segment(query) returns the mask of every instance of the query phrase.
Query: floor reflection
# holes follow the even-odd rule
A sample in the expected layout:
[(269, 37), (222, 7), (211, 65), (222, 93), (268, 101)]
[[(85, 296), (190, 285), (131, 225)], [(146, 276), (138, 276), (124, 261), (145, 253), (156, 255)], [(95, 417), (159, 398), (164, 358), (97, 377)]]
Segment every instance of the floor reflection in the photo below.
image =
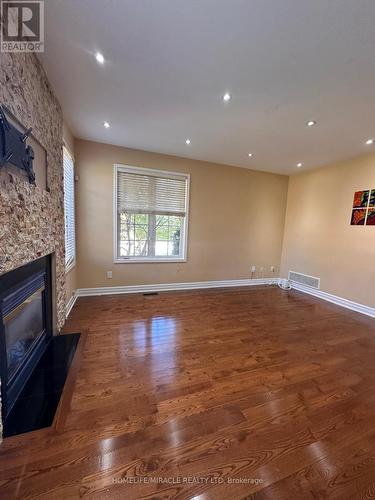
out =
[(119, 335), (119, 351), (125, 363), (129, 363), (129, 358), (138, 359), (143, 366), (144, 362), (142, 358), (147, 357), (147, 368), (152, 384), (158, 383), (157, 375), (163, 370), (163, 379), (160, 383), (167, 383), (167, 379), (170, 379), (176, 375), (175, 367), (177, 322), (175, 317), (167, 316), (155, 316), (151, 318), (134, 321), (131, 326), (131, 335), (126, 335), (125, 330), (123, 335)]

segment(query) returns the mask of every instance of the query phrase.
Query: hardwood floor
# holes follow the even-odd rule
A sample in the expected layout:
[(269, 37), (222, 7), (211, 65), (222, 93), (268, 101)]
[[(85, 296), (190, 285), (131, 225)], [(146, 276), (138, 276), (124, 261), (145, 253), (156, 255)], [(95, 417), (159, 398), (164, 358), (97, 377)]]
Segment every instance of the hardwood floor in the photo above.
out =
[(82, 298), (76, 303), (64, 331), (84, 333), (53, 427), (6, 439), (0, 449), (0, 499), (29, 498), (73, 499), (83, 497), (102, 499), (243, 499), (349, 499), (375, 497), (375, 320), (296, 292), (284, 292), (275, 287), (253, 287), (245, 289), (215, 290), (159, 294), (154, 296), (132, 295)]

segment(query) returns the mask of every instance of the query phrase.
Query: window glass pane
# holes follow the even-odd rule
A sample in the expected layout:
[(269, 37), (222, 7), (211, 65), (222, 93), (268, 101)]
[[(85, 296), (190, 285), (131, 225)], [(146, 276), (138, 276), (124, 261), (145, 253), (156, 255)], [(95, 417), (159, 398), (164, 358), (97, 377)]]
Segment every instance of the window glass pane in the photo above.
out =
[(130, 214), (122, 213), (119, 216), (119, 240), (120, 238), (119, 246), (120, 256), (134, 256), (134, 241), (135, 237), (134, 228), (134, 215)]
[(179, 227), (181, 225), (182, 217), (173, 216), (169, 216), (169, 223), (171, 226), (175, 226)]
[(146, 214), (134, 214), (132, 217), (134, 221), (135, 224), (147, 224), (148, 222), (148, 215)]
[(168, 241), (169, 237), (169, 229), (168, 225), (164, 225), (162, 226), (157, 226), (156, 229), (156, 240), (159, 241)]
[(180, 254), (180, 233), (182, 217), (168, 216), (158, 217), (156, 218), (160, 225), (157, 225), (156, 231), (156, 235), (155, 256), (165, 256), (178, 257)]
[(170, 240), (169, 251), (169, 255), (178, 256), (181, 252), (180, 253), (181, 233), (181, 228), (177, 227), (170, 230), (170, 235), (169, 242)]
[(155, 256), (168, 256), (168, 241), (156, 241), (155, 246)]
[(134, 255), (139, 257), (144, 256), (145, 258), (148, 254), (148, 242), (145, 240), (135, 240), (134, 247)]
[(148, 226), (146, 225), (135, 225), (131, 227), (134, 233), (134, 238), (136, 241), (140, 240), (144, 241), (148, 239)]
[(156, 226), (159, 227), (164, 226), (168, 226), (169, 222), (170, 216), (162, 215), (156, 215)]
[(144, 214), (135, 214), (121, 213), (119, 216), (119, 254), (124, 257), (128, 256), (143, 257), (169, 257), (177, 257), (181, 255), (181, 226), (183, 221), (182, 217), (152, 215)]
[(120, 217), (121, 217), (125, 220), (127, 224), (134, 224), (135, 222), (135, 216), (134, 214), (122, 213), (121, 212)]
[(149, 216), (146, 214), (135, 214), (121, 213), (119, 216), (119, 248), (120, 256), (148, 256), (148, 249), (149, 227), (148, 220)]

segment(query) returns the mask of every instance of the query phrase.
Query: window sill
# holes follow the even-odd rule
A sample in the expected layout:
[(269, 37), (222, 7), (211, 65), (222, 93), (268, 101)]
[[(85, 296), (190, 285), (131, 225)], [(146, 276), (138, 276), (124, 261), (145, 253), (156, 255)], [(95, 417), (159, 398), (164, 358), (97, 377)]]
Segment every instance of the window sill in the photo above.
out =
[(136, 259), (138, 258), (124, 258), (120, 259), (115, 259), (113, 262), (116, 264), (134, 264), (143, 263), (141, 264), (150, 263), (182, 263), (187, 262), (187, 259), (185, 258), (166, 259), (160, 258)]

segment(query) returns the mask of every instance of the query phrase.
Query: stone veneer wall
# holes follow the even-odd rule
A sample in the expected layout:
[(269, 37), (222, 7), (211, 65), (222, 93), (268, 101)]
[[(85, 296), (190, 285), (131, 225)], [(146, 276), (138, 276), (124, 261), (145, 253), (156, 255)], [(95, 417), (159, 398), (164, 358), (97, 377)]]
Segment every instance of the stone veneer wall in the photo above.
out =
[[(0, 103), (6, 105), (25, 127), (33, 127), (33, 134), (47, 151), (47, 181), (49, 192), (29, 184), (27, 180), (16, 174), (11, 174), (4, 169), (0, 174), (0, 275), (40, 257), (55, 252), (56, 295), (54, 299), (57, 317), (57, 327), (60, 331), (65, 319), (65, 287), (63, 185), (62, 152), (62, 127), (63, 121), (61, 108), (50, 86), (43, 68), (35, 55), (30, 53), (26, 54), (0, 53)], [(1, 439), (1, 410), (0, 406), (0, 441)]]

